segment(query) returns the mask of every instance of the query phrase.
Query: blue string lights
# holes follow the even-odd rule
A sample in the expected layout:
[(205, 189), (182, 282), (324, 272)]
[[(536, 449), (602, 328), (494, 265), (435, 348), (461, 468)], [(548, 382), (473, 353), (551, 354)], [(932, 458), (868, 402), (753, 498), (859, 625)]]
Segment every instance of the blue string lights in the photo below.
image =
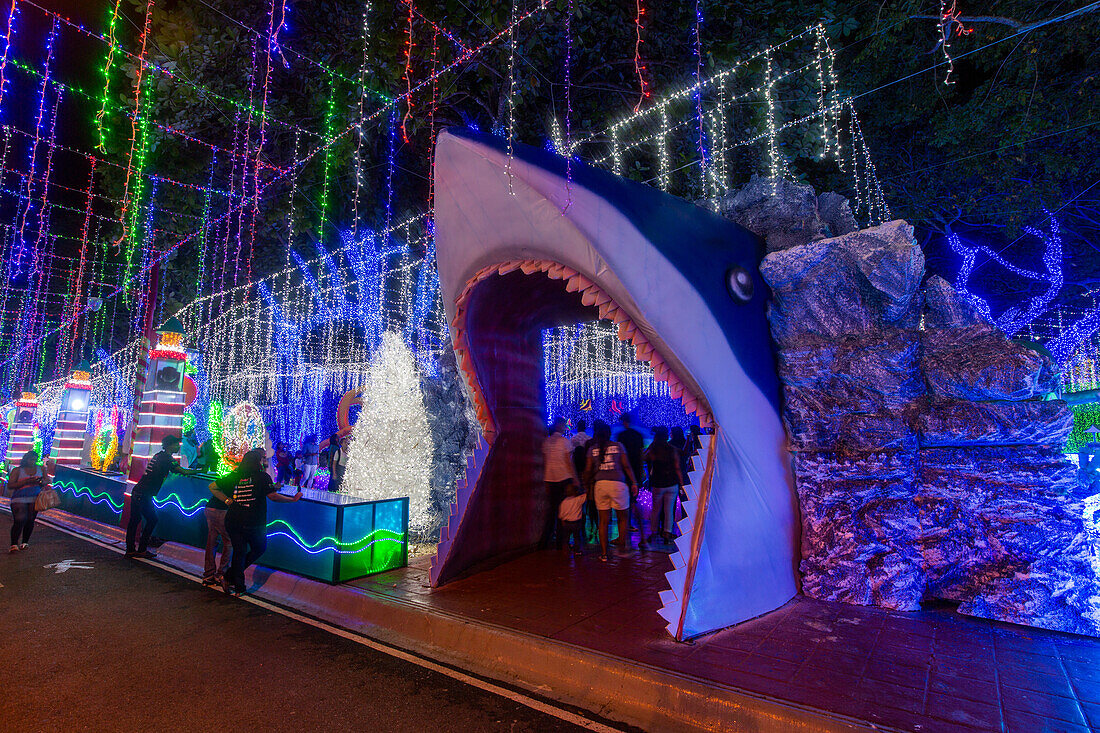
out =
[(544, 330), (542, 334), (545, 409), (549, 421), (562, 417), (573, 422), (582, 418), (590, 424), (597, 418), (614, 425), (622, 414), (631, 413), (641, 425), (652, 426), (660, 425), (685, 427), (698, 422), (685, 412), (680, 401), (671, 396), (666, 382), (656, 380), (649, 364), (638, 361), (633, 343), (620, 340), (616, 326), (602, 321)]
[[(950, 249), (962, 258), (953, 284), (960, 297), (996, 325), (1009, 338), (1017, 337), (1026, 329), (1032, 337), (1036, 336), (1034, 327), (1038, 319), (1051, 312), (1058, 296), (1064, 286), (1064, 255), (1061, 226), (1054, 213), (1045, 211), (1049, 223), (1046, 232), (1032, 226), (1025, 227), (1025, 232), (1043, 244), (1043, 272), (1016, 265), (985, 245), (969, 245), (964, 243), (957, 233), (950, 231), (945, 239)], [(995, 319), (988, 302), (970, 290), (970, 282), (978, 262), (979, 254), (985, 255), (993, 262), (1019, 277), (1044, 285), (1043, 289), (1019, 305), (1011, 305)], [(1042, 339), (1058, 364), (1065, 365), (1083, 344), (1100, 330), (1100, 301), (1082, 313), (1069, 325), (1060, 325), (1051, 333), (1047, 331)]]

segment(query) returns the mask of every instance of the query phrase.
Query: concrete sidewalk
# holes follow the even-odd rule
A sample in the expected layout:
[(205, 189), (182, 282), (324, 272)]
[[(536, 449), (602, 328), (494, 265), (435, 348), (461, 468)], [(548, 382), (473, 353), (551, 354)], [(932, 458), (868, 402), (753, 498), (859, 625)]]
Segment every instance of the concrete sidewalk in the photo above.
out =
[[(434, 590), (428, 586), (426, 557), (405, 568), (342, 585), (330, 585), (259, 567), (250, 572), (255, 596), (411, 652), (648, 730), (846, 731), (854, 730), (963, 731), (1087, 731), (1100, 728), (1100, 641), (962, 617), (944, 608), (909, 614), (799, 599), (763, 617), (683, 645), (670, 640), (656, 614), (656, 589), (669, 560), (659, 553), (626, 552), (610, 564), (550, 551), (529, 554), (498, 568)], [(123, 531), (54, 510), (43, 516), (53, 524), (108, 543), (121, 544)], [(160, 560), (197, 577), (201, 573), (202, 552), (169, 542), (160, 548)]]

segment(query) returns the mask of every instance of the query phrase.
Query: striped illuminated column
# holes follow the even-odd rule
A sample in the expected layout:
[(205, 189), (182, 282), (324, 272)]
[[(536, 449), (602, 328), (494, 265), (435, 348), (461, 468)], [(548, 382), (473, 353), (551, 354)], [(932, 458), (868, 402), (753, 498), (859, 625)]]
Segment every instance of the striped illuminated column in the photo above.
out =
[(183, 328), (179, 320), (172, 316), (157, 333), (157, 344), (148, 352), (148, 365), (140, 402), (136, 407), (132, 427), (132, 447), (128, 475), (131, 488), (143, 474), (148, 462), (161, 448), (161, 441), (170, 434), (181, 438), (184, 407), (184, 394), (182, 388), (187, 355), (182, 346)]
[(90, 368), (85, 360), (74, 369), (64, 386), (50, 455), (55, 465), (79, 465), (81, 461), (87, 425), (91, 389)]
[(15, 402), (16, 412), (15, 419), (11, 427), (7, 456), (7, 463), (9, 469), (18, 463), (20, 459), (25, 453), (33, 448), (34, 440), (34, 419), (38, 404), (36, 393), (23, 392), (21, 398)]

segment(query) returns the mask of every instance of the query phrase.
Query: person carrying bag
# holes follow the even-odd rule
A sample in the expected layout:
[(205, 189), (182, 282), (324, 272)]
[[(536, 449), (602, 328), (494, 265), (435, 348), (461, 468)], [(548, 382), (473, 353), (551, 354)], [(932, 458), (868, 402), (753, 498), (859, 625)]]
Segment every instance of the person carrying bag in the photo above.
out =
[[(32, 450), (25, 453), (20, 460), (19, 464), (10, 471), (7, 481), (8, 490), (11, 494), (10, 506), (13, 520), (9, 553), (14, 553), (27, 548), (37, 514), (39, 497), (47, 483), (45, 469), (38, 465), (39, 455)], [(49, 489), (54, 498), (58, 498), (54, 489)]]
[[(42, 512), (61, 506), (61, 499), (57, 490), (52, 487), (52, 484), (46, 483), (39, 492), (35, 500), (34, 508), (36, 512)], [(42, 477), (46, 478), (44, 471)]]

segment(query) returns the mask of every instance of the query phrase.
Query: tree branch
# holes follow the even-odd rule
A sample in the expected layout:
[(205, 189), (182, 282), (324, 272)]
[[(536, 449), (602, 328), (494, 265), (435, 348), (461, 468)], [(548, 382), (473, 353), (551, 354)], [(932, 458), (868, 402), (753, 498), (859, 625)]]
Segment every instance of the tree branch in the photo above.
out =
[(1100, 11), (1100, 0), (1097, 0), (1082, 7), (1058, 16), (1027, 24), (1010, 18), (998, 16), (976, 16), (951, 18), (946, 19), (938, 15), (913, 15), (908, 18), (913, 19), (935, 20), (942, 23), (946, 20), (951, 20), (965, 24), (983, 22), (994, 23), (1008, 26), (1016, 31), (1015, 35), (1023, 34), (1039, 28), (1051, 23), (1064, 21), (1087, 14)]
[[(993, 16), (975, 16), (971, 17), (960, 17), (955, 20), (965, 23), (986, 22), (1005, 25), (1014, 29), (1020, 29), (1024, 25), (1020, 22), (1007, 17)], [(911, 15), (908, 19), (935, 20), (941, 22), (948, 20), (938, 15)]]

